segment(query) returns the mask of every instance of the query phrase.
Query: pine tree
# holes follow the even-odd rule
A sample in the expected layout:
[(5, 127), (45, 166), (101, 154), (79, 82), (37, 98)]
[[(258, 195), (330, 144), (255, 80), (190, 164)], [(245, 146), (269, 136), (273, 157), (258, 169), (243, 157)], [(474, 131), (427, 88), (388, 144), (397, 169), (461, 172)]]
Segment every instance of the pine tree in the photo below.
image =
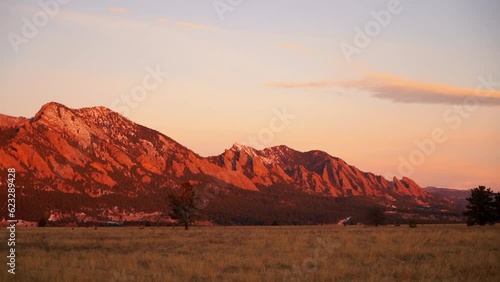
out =
[(467, 217), (468, 225), (473, 225), (477, 224), (483, 226), (487, 224), (494, 224), (496, 220), (497, 216), (497, 211), (495, 208), (494, 195), (493, 191), (489, 187), (487, 190), (485, 186), (480, 186), (477, 188), (471, 189), (471, 196), (466, 199), (469, 203), (466, 207), (468, 209), (464, 213)]

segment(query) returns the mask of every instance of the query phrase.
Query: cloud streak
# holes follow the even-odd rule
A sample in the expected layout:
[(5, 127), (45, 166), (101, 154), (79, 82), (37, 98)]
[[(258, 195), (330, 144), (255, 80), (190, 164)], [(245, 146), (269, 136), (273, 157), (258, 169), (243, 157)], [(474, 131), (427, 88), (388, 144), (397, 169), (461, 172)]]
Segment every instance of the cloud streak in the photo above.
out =
[(336, 84), (332, 81), (311, 81), (309, 82), (268, 82), (263, 84), (266, 86), (280, 88), (323, 88), (333, 86)]
[(472, 97), (481, 105), (500, 106), (500, 91), (493, 89), (494, 86), (499, 87), (499, 82), (485, 81), (485, 83), (479, 84), (477, 89), (463, 88), (440, 84), (421, 82), (383, 73), (371, 73), (362, 79), (342, 80), (332, 80), (301, 82), (277, 82), (265, 83), (266, 86), (282, 88), (315, 88), (338, 87), (349, 89), (356, 89), (368, 92), (375, 98), (389, 100), (396, 103), (412, 103), (435, 104), (462, 104)]
[(178, 26), (181, 26), (191, 28), (203, 29), (208, 28), (212, 28), (211, 26), (199, 24), (187, 22), (181, 21), (177, 21), (174, 23)]
[[(66, 10), (62, 10), (58, 15), (57, 20), (64, 21), (88, 28), (93, 29), (101, 30), (104, 28), (118, 28), (120, 31), (129, 33), (126, 29), (143, 30), (151, 30), (152, 26), (150, 21), (138, 20), (137, 18), (129, 17), (112, 17), (90, 14), (91, 13), (78, 12)], [(201, 28), (205, 29), (214, 28), (214, 27), (205, 25), (197, 24), (181, 21), (175, 21), (161, 17), (159, 18), (151, 19), (156, 23), (158, 28), (168, 27), (179, 28)]]
[(108, 7), (108, 9), (110, 12), (117, 13), (122, 13), (120, 14), (127, 13), (129, 10), (127, 8), (117, 7)]
[(446, 85), (422, 82), (415, 81), (391, 75), (379, 73), (375, 73), (363, 79), (339, 82), (337, 86), (360, 89), (371, 92), (373, 97), (388, 100), (399, 103), (416, 103), (439, 104), (462, 104), (470, 97), (477, 97), (478, 104), (489, 105), (500, 105), (500, 91), (492, 89), (485, 89), (485, 85), (475, 89), (454, 87)]
[(127, 28), (128, 29), (148, 29), (149, 25), (145, 22), (138, 21), (127, 17), (109, 17), (80, 12), (71, 11), (67, 10), (61, 10), (57, 17), (54, 19), (74, 24), (91, 29), (102, 30), (108, 28), (116, 28), (124, 32), (128, 32)]

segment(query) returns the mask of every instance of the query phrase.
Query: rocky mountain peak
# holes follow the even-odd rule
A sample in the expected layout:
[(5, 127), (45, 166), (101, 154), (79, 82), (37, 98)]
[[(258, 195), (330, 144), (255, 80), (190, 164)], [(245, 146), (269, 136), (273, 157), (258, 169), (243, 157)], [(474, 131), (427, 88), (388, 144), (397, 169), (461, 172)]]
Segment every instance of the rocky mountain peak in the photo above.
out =
[(70, 109), (63, 105), (56, 102), (50, 102), (42, 106), (35, 116), (35, 121), (43, 117), (41, 116), (45, 116), (54, 117), (59, 116), (60, 118), (60, 113), (61, 109), (67, 110)]
[[(81, 117), (83, 118), (90, 119), (100, 119), (105, 118), (120, 119), (125, 120), (127, 119), (117, 113), (105, 107), (101, 106), (97, 106), (95, 107), (91, 107), (83, 108), (76, 110), (76, 114)], [(130, 122), (132, 121), (126, 120)]]
[(238, 143), (234, 143), (230, 150), (237, 152), (244, 152), (250, 156), (252, 157), (257, 156), (257, 150), (249, 146), (240, 144)]
[(267, 148), (264, 149), (263, 152), (269, 154), (280, 154), (280, 155), (292, 153), (299, 152), (293, 149), (292, 149), (285, 145), (277, 145), (279, 146), (275, 146)]
[(44, 116), (48, 118), (62, 119), (67, 118), (72, 119), (73, 122), (75, 115), (86, 119), (101, 118), (106, 117), (112, 115), (120, 115), (103, 106), (89, 107), (78, 109), (72, 109), (62, 104), (55, 102), (51, 102), (42, 106), (41, 108), (35, 116), (34, 120), (38, 120)]

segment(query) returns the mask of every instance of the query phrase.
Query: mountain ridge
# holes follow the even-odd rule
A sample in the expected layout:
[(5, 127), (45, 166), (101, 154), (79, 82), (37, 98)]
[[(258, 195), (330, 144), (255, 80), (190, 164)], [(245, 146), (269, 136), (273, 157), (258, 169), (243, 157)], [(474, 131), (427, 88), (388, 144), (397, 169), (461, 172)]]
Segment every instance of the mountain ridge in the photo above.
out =
[(382, 176), (362, 171), (340, 159), (320, 150), (301, 152), (283, 145), (275, 146), (259, 150), (236, 143), (218, 156), (203, 157), (160, 132), (135, 123), (104, 107), (92, 107), (72, 109), (62, 104), (52, 102), (42, 106), (33, 118), (2, 118), (1, 134), (9, 133), (8, 138), (2, 138), (0, 149), (0, 171), (12, 167), (16, 168), (23, 193), (30, 193), (34, 190), (81, 194), (97, 198), (107, 195), (120, 195), (128, 197), (136, 197), (142, 194), (153, 194), (165, 187), (176, 188), (183, 182), (189, 181), (196, 185), (218, 185), (222, 187), (233, 187), (254, 192), (281, 187), (288, 187), (308, 193), (328, 197), (343, 197), (364, 196), (375, 199), (388, 206), (398, 205), (404, 202), (427, 208), (443, 202), (427, 192), (409, 178), (387, 180)]

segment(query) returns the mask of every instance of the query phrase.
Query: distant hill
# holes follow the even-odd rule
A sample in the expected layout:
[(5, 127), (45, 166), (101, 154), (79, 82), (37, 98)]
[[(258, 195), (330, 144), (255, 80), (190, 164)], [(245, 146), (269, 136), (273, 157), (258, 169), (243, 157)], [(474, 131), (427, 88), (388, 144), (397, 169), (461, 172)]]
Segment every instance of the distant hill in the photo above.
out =
[(427, 187), (423, 189), (431, 194), (436, 195), (441, 195), (451, 200), (454, 204), (456, 209), (461, 210), (465, 210), (465, 208), (468, 203), (466, 200), (467, 196), (469, 198), (471, 193), (470, 190), (462, 190), (447, 188)]

